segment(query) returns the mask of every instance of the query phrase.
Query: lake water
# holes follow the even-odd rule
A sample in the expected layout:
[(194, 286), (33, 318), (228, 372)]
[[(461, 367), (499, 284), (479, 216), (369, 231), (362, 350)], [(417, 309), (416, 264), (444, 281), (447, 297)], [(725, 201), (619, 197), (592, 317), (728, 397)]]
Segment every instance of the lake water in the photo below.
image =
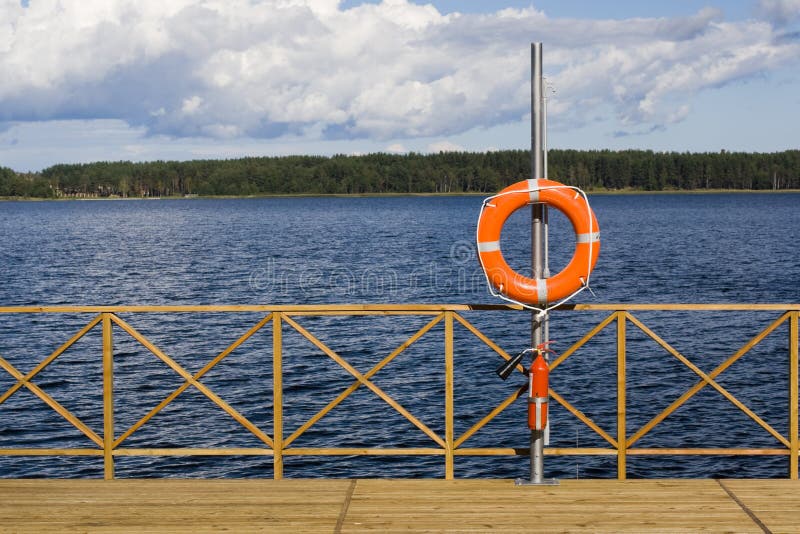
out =
[[(391, 198), (308, 198), (0, 203), (0, 305), (415, 303), (493, 303), (475, 257), (474, 234), (481, 197), (395, 197)], [(800, 301), (800, 263), (796, 247), (800, 222), (800, 194), (661, 194), (590, 196), (601, 227), (602, 251), (590, 284), (595, 295), (583, 291), (578, 302), (669, 303), (795, 303)], [(639, 443), (643, 447), (779, 447), (776, 441), (708, 386)], [(649, 312), (635, 315), (708, 372), (778, 317), (779, 313)], [(300, 438), (293, 446), (430, 447), (433, 442), (363, 387)], [(257, 314), (154, 315), (127, 313), (124, 318), (193, 373), (260, 319)], [(197, 391), (190, 390), (124, 443), (131, 447), (259, 446)], [(719, 378), (721, 384), (743, 400), (779, 432), (787, 435), (787, 328), (785, 324)], [(629, 326), (629, 436), (698, 380), (692, 372)], [(442, 436), (442, 335), (431, 333), (377, 375), (374, 381)], [(203, 381), (263, 429), (271, 430), (271, 331), (267, 328), (208, 375)], [(615, 435), (614, 335), (604, 332), (552, 374), (553, 387)], [(349, 375), (298, 335), (286, 332), (285, 426), (290, 433), (350, 383)], [(426, 322), (426, 318), (301, 318), (297, 320), (364, 373)], [(115, 332), (115, 380), (118, 430), (129, 426), (182, 382), (178, 376), (120, 332)], [(97, 328), (34, 380), (99, 433), (102, 429), (102, 402), (99, 378), (99, 332)], [(456, 433), (464, 431), (513, 390), (523, 377), (502, 383), (493, 372), (500, 358), (460, 329), (456, 341)], [(23, 388), (0, 406), (0, 447), (90, 447), (92, 443)], [(91, 316), (0, 315), (0, 355), (25, 373), (90, 320)], [(787, 457), (628, 457), (629, 476), (786, 476)], [(443, 458), (387, 457), (288, 457), (285, 476), (443, 476)], [(271, 457), (120, 458), (116, 476), (272, 476)], [(0, 458), (0, 476), (102, 476), (102, 460), (97, 458)], [(520, 312), (471, 313), (464, 315), (511, 353), (526, 348), (531, 316)], [(526, 447), (525, 406), (521, 399), (464, 446)], [(456, 458), (457, 477), (513, 477), (527, 474), (527, 457)], [(615, 477), (613, 457), (547, 457), (547, 477)], [(604, 447), (608, 444), (562, 409), (553, 407), (552, 446)], [(550, 328), (556, 351), (562, 351), (608, 314), (600, 312), (558, 312)], [(529, 212), (517, 212), (504, 230), (502, 247), (513, 267), (523, 272), (530, 261)], [(551, 217), (551, 265), (556, 272), (570, 257), (574, 241), (565, 218), (555, 211)], [(0, 394), (16, 382), (6, 371), (0, 371)]]

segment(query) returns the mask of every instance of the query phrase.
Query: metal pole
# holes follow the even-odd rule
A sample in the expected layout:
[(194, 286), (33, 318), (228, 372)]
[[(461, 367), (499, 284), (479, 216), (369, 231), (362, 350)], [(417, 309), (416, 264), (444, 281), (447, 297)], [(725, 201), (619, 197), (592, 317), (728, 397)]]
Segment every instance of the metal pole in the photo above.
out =
[[(544, 172), (542, 113), (543, 80), (542, 75), (542, 43), (532, 43), (531, 50), (531, 107), (532, 111), (531, 124), (531, 161), (532, 179), (543, 178)], [(542, 278), (543, 272), (543, 231), (544, 210), (542, 204), (533, 204), (532, 209), (532, 224), (531, 228), (532, 242), (532, 277), (537, 280)], [(539, 430), (532, 430), (530, 438), (530, 483), (535, 484), (543, 483), (544, 432)], [(531, 324), (531, 348), (537, 348), (543, 341), (543, 324), (537, 312), (533, 312)]]
[(531, 162), (532, 178), (542, 178), (544, 170), (542, 123), (542, 104), (543, 88), (542, 65), (542, 43), (531, 43), (531, 107), (532, 111), (531, 130)]

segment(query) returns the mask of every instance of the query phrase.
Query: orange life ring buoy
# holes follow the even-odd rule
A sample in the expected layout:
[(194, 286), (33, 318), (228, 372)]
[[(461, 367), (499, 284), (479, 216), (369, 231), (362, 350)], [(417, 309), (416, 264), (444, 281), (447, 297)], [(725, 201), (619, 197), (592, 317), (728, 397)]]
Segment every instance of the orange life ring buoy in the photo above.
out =
[[(500, 293), (518, 302), (534, 305), (551, 303), (568, 297), (588, 282), (588, 277), (596, 263), (600, 249), (598, 224), (595, 215), (582, 195), (573, 188), (557, 182), (545, 179), (532, 179), (521, 181), (505, 188), (484, 205), (478, 221), (477, 236), (478, 255), (488, 281)], [(570, 221), (576, 234), (576, 248), (570, 261), (562, 271), (551, 277), (539, 280), (526, 277), (514, 271), (505, 260), (500, 249), (500, 237), (503, 225), (511, 214), (524, 206), (536, 203), (542, 203), (555, 208), (564, 213)]]

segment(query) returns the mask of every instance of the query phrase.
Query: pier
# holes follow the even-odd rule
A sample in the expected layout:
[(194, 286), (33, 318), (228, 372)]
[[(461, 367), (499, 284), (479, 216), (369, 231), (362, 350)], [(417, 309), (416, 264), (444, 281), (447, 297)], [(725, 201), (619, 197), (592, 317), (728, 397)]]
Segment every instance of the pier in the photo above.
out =
[[(0, 308), (0, 320), (14, 315), (16, 331), (42, 316), (70, 318), (70, 332), (50, 352), (30, 361), (10, 360), (0, 353), (5, 385), (0, 390), (0, 409), (21, 390), (74, 427), (86, 443), (69, 447), (10, 446), (7, 438), (0, 457), (58, 462), (63, 458), (88, 457), (101, 468), (96, 479), (0, 479), (0, 530), (18, 532), (236, 531), (361, 532), (429, 531), (576, 532), (800, 532), (796, 516), (800, 506), (798, 471), (798, 331), (800, 304), (600, 304), (567, 306), (555, 313), (591, 312), (603, 317), (549, 363), (552, 371), (574, 358), (605, 331), (602, 353), (611, 355), (615, 374), (608, 390), (613, 398), (615, 424), (601, 423), (577, 408), (569, 390), (550, 389), (551, 398), (608, 445), (601, 447), (546, 447), (545, 456), (608, 457), (616, 462), (616, 479), (564, 478), (558, 486), (518, 486), (510, 479), (465, 479), (458, 471), (458, 458), (527, 456), (530, 450), (513, 446), (499, 434), (487, 431), (487, 425), (526, 392), (514, 387), (500, 404), (487, 404), (465, 430), (456, 425), (460, 379), (456, 371), (460, 344), (468, 337), (497, 362), (512, 356), (477, 325), (480, 313), (527, 313), (513, 306), (379, 304), (371, 305), (211, 306), (69, 306)], [(776, 443), (772, 446), (733, 443), (726, 447), (646, 446), (638, 442), (703, 389), (714, 391)], [(391, 442), (373, 446), (299, 446), (295, 441), (362, 387), (386, 410), (400, 415), (432, 443), (425, 447), (400, 446)], [(148, 447), (129, 443), (131, 437), (190, 387), (210, 401), (258, 446)], [(728, 356), (710, 368), (665, 340), (674, 335), (649, 319), (650, 313), (746, 313), (756, 316), (744, 344), (724, 349)], [(786, 479), (630, 479), (630, 458), (660, 456), (785, 457)], [(192, 372), (178, 361), (170, 347), (153, 341), (138, 325), (137, 317), (152, 315), (162, 318), (175, 315), (243, 315), (233, 342), (201, 358)], [(421, 339), (432, 336), (440, 352), (430, 357), (441, 366), (436, 377), (442, 381), (441, 421), (433, 426), (379, 385), (376, 375)], [(643, 425), (629, 425), (633, 369), (629, 365), (634, 338), (645, 338), (695, 375), (695, 384), (669, 400)], [(406, 322), (412, 316), (422, 325), (388, 354), (378, 354), (371, 368), (358, 368), (314, 331), (312, 317), (366, 317)], [(348, 372), (340, 393), (302, 423), (286, 424), (293, 408), (282, 396), (294, 345), (285, 342), (290, 335), (312, 347), (326, 363)], [(292, 457), (431, 457), (442, 460), (442, 479), (368, 478), (299, 478), (289, 470)], [(243, 345), (256, 352), (270, 371), (271, 381), (258, 385), (270, 396), (275, 410), (268, 424), (251, 420), (206, 379), (209, 372)], [(778, 349), (769, 365), (785, 366), (786, 384), (773, 386), (774, 395), (789, 417), (781, 425), (759, 416), (760, 410), (724, 386), (722, 374), (769, 337)], [(115, 354), (121, 340), (137, 345), (176, 374), (176, 387), (131, 424), (119, 425), (126, 378), (116, 366), (131, 353)], [(127, 458), (186, 457), (265, 457), (271, 469), (252, 479), (191, 478), (191, 471), (163, 479), (143, 478), (133, 470), (117, 474), (116, 464)], [(71, 411), (41, 378), (43, 372), (86, 336), (96, 355), (89, 358), (102, 370), (84, 380), (102, 408), (93, 421)], [(495, 446), (473, 446), (470, 440), (480, 432), (496, 442)], [(712, 434), (714, 421), (705, 421)], [(180, 425), (168, 431), (179, 434)]]
[(558, 486), (515, 486), (511, 480), (197, 480), (0, 480), (0, 530), (7, 532), (321, 532), (586, 532), (688, 532), (785, 533), (800, 532), (797, 516), (800, 505), (800, 482), (787, 480), (565, 480)]

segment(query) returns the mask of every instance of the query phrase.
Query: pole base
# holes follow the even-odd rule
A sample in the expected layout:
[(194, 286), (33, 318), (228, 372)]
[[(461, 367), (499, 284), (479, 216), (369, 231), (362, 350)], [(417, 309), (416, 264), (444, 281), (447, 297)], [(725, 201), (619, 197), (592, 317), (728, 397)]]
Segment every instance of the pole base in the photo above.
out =
[(540, 482), (536, 482), (525, 479), (519, 478), (515, 480), (515, 485), (520, 486), (527, 486), (531, 485), (540, 486), (555, 486), (560, 485), (560, 481), (557, 479), (544, 479)]

